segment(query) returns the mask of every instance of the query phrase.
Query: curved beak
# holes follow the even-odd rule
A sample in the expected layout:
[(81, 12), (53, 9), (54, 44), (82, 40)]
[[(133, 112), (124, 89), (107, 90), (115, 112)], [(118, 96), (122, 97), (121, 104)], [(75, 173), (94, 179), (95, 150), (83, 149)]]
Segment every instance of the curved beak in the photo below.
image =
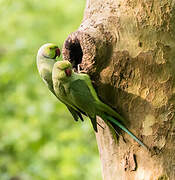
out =
[(67, 68), (66, 70), (65, 68), (65, 72), (67, 76), (71, 76), (72, 72), (71, 68)]
[(55, 53), (56, 51), (56, 56), (58, 56), (59, 57), (61, 53), (59, 48), (56, 48)]

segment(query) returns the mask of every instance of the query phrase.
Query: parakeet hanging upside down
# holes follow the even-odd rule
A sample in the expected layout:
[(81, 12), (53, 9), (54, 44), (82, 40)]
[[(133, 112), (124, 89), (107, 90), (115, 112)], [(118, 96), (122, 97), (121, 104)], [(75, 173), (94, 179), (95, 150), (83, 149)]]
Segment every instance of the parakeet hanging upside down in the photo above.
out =
[(123, 117), (122, 117), (110, 107), (99, 100), (99, 99), (91, 82), (90, 77), (86, 74), (81, 73), (77, 73), (72, 70), (72, 66), (70, 62), (65, 60), (61, 61), (57, 61), (54, 65), (53, 69), (52, 74), (53, 85), (54, 91), (57, 97), (68, 104), (71, 107), (76, 110), (78, 109), (79, 110), (88, 116), (91, 120), (94, 129), (97, 133), (97, 127), (96, 116), (100, 116), (103, 120), (114, 123), (116, 125), (126, 132), (141, 145), (145, 147), (146, 147), (139, 139), (128, 130), (118, 121), (115, 119), (118, 119), (123, 122), (125, 122), (124, 121)]
[[(60, 51), (57, 45), (50, 43), (43, 45), (39, 50), (37, 56), (37, 66), (39, 73), (41, 77), (48, 87), (51, 92), (56, 96), (55, 91), (54, 93), (52, 78), (52, 73), (53, 65), (54, 65), (56, 61), (56, 57), (58, 56), (59, 58), (60, 54)], [(83, 119), (81, 113), (77, 110), (68, 105), (66, 101), (62, 100), (57, 97), (61, 102), (65, 104), (72, 115), (75, 121), (78, 121), (79, 117), (83, 122)]]

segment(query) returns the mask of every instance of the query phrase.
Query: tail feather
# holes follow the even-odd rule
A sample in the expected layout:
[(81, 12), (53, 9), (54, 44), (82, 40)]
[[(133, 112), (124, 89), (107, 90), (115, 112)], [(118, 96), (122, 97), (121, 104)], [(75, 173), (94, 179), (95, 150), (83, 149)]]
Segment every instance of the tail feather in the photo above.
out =
[(101, 111), (99, 112), (104, 112), (104, 113), (109, 115), (110, 116), (115, 118), (119, 120), (123, 123), (125, 124), (126, 123), (124, 118), (110, 107), (109, 106), (105, 104), (100, 102), (100, 104), (96, 107), (99, 108), (99, 111), (97, 112)]
[(90, 119), (93, 126), (93, 130), (94, 129), (96, 133), (98, 132), (97, 127), (96, 115), (95, 117), (91, 117), (89, 116)]
[(77, 112), (78, 115), (82, 122), (84, 121), (83, 117), (82, 117), (81, 113)]
[(142, 146), (147, 149), (149, 148), (142, 142), (132, 133), (119, 122), (112, 117), (110, 116), (108, 116), (104, 114), (103, 113), (102, 118), (103, 118), (112, 122), (115, 124), (124, 131), (128, 134), (137, 142)]

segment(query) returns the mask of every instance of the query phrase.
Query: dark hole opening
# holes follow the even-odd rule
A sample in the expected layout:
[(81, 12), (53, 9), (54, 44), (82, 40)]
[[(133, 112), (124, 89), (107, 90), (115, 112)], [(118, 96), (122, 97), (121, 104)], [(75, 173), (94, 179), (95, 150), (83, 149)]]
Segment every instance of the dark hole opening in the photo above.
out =
[(70, 53), (69, 55), (70, 61), (72, 64), (73, 68), (76, 68), (77, 70), (78, 63), (79, 65), (82, 61), (83, 54), (81, 46), (78, 40), (78, 38), (76, 41), (72, 42), (69, 46), (69, 53)]

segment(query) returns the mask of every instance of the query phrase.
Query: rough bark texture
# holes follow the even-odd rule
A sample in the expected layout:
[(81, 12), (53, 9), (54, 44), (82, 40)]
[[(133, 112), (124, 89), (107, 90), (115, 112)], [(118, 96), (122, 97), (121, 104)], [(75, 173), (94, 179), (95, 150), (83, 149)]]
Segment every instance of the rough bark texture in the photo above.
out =
[(63, 53), (65, 59), (69, 59), (75, 68), (80, 63), (80, 68), (89, 74), (92, 80), (94, 86), (101, 100), (112, 107), (126, 119), (126, 126), (150, 148), (150, 151), (146, 150), (141, 147), (125, 133), (121, 132), (118, 141), (114, 140), (112, 135), (109, 129), (101, 119), (98, 119), (99, 123), (105, 127), (104, 131), (100, 126), (99, 131), (96, 136), (102, 163), (103, 179), (106, 180), (175, 180), (175, 120), (174, 116), (175, 106), (175, 83), (174, 85), (175, 68), (175, 1), (171, 0), (163, 0), (159, 1), (151, 0), (87, 0), (83, 21), (78, 30), (70, 35), (64, 44)]

